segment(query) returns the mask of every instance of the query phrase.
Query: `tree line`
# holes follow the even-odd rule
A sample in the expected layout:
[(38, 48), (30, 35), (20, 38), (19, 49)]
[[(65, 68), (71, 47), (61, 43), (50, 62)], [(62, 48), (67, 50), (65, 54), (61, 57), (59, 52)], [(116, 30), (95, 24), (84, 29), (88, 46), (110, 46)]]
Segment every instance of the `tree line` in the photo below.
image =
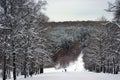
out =
[(92, 35), (91, 36), (91, 37), (88, 42), (89, 45), (83, 50), (84, 56), (83, 54), (83, 59), (85, 64), (84, 65), (85, 69), (90, 70), (88, 71), (100, 72), (109, 73), (118, 74), (120, 70), (120, 7), (119, 9), (120, 5), (120, 1), (118, 0), (116, 0), (115, 3), (109, 3), (109, 8), (106, 10), (109, 12), (113, 12), (114, 14), (114, 18), (112, 22), (105, 22), (107, 23), (103, 25), (104, 27), (105, 28), (101, 31), (98, 31), (98, 32)]
[(45, 32), (48, 30), (43, 24), (47, 22), (49, 18), (45, 15), (42, 12), (43, 9), (45, 9), (45, 5), (48, 3), (44, 0), (38, 0), (38, 2), (37, 2), (34, 0), (0, 0), (0, 51), (1, 63), (0, 61), (2, 72), (3, 70), (2, 74), (3, 80), (7, 80), (6, 79), (11, 77), (11, 72), (13, 72), (13, 79), (16, 80), (18, 74), (19, 75), (24, 75), (25, 78), (30, 75), (35, 74), (43, 73), (44, 62), (45, 64), (50, 63), (51, 61), (50, 57), (52, 54), (50, 49), (51, 45), (48, 41), (50, 42), (49, 36), (47, 36)]

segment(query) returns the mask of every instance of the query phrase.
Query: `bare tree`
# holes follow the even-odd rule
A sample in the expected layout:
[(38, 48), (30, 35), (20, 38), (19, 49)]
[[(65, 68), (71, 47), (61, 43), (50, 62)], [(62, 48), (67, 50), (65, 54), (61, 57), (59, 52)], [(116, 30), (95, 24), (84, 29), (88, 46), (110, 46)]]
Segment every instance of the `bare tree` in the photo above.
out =
[(102, 16), (96, 19), (97, 21), (106, 22), (107, 20), (108, 19), (104, 16)]

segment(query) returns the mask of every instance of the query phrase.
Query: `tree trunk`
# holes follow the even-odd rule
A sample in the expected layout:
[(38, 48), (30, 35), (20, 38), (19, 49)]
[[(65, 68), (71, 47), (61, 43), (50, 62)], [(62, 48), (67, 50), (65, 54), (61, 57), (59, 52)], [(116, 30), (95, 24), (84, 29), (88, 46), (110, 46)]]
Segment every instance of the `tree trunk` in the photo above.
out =
[(3, 80), (6, 80), (6, 52), (4, 55), (4, 59), (3, 70)]
[(23, 74), (24, 72), (24, 78), (28, 77), (27, 76), (26, 67), (26, 60), (24, 63), (24, 69)]
[(16, 80), (16, 67), (15, 60), (16, 62), (15, 57), (15, 53), (13, 53), (13, 80)]
[(40, 67), (40, 74), (44, 73), (44, 69), (42, 64)]

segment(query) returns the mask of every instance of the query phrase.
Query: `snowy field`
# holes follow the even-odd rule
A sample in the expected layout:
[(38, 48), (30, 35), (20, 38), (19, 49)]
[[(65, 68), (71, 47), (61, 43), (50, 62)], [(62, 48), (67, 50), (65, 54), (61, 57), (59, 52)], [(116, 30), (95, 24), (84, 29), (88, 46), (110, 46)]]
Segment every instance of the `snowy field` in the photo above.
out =
[(25, 78), (27, 79), (21, 78), (16, 79), (18, 80), (120, 80), (120, 74), (118, 75), (107, 74), (101, 73), (94, 73), (85, 71), (81, 71), (79, 72), (58, 72), (50, 73), (46, 73), (39, 75), (38, 75), (31, 77)]
[[(85, 70), (84, 71), (83, 64), (81, 56), (82, 57), (81, 55), (78, 60), (79, 61), (77, 61), (73, 64), (72, 64), (67, 68), (67, 72), (64, 72), (64, 69), (61, 69), (57, 70), (54, 68), (45, 69), (45, 73), (40, 75), (33, 75), (33, 77), (29, 77), (25, 79), (22, 77), (23, 76), (17, 78), (17, 80), (120, 80), (120, 74), (116, 75), (112, 74), (97, 73), (89, 72)], [(12, 79), (6, 79), (9, 80), (14, 80)], [(2, 80), (1, 78), (0, 80)]]

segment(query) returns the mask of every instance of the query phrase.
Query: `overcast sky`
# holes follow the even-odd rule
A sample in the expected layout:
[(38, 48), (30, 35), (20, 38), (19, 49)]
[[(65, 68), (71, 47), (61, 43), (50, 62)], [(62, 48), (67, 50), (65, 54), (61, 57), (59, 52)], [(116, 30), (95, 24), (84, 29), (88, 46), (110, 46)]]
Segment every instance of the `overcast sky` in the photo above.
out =
[(106, 2), (110, 1), (108, 2), (113, 2), (116, 0), (47, 0), (48, 4), (47, 7), (47, 11), (46, 9), (45, 13), (50, 19), (50, 21), (74, 21), (81, 20), (79, 21), (84, 20), (96, 20), (98, 18), (102, 16), (104, 16), (109, 19), (113, 18), (112, 17), (112, 14), (105, 11), (106, 10), (103, 10), (108, 8), (108, 3)]

